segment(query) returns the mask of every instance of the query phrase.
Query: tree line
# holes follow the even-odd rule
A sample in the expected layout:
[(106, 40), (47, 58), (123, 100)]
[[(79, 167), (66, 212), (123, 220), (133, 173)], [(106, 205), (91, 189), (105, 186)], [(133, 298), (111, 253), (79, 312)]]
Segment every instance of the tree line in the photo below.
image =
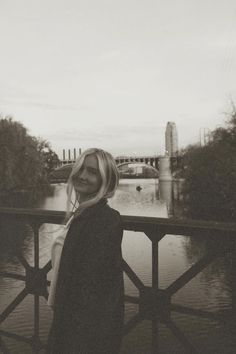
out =
[(12, 117), (4, 117), (0, 116), (0, 192), (12, 192), (28, 188), (36, 188), (45, 185), (49, 185), (49, 174), (55, 167), (59, 165), (59, 159), (56, 153), (51, 148), (49, 143), (42, 139), (30, 135), (25, 127), (19, 122), (13, 120)]
[(230, 113), (225, 127), (221, 127), (214, 130), (211, 134), (211, 139), (205, 146), (193, 145), (189, 146), (181, 152), (184, 168), (181, 176), (185, 178), (184, 188), (183, 192), (187, 206), (187, 214), (192, 218), (232, 222), (236, 221), (236, 111), (234, 105), (231, 113)]

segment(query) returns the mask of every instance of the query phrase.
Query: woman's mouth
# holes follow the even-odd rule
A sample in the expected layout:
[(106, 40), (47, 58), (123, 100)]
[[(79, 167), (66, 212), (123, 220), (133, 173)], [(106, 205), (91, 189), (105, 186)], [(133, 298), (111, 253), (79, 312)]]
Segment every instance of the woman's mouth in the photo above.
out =
[(87, 182), (83, 180), (80, 180), (79, 178), (78, 183), (83, 185), (87, 185)]

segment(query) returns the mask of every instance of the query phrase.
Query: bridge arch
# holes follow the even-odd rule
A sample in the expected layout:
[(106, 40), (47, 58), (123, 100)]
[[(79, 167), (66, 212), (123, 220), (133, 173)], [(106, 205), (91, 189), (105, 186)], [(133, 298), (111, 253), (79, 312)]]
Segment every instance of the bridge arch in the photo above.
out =
[(159, 176), (159, 171), (154, 167), (144, 162), (124, 162), (117, 165), (118, 170), (120, 175), (120, 178), (158, 178)]

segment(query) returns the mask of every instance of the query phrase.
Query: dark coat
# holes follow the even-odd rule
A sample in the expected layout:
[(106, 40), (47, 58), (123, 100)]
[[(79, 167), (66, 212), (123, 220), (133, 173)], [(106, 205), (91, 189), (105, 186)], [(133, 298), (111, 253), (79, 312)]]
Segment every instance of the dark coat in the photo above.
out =
[(105, 199), (87, 209), (78, 217), (74, 219), (70, 227), (63, 247), (56, 291), (53, 322), (49, 341), (51, 349), (50, 353), (57, 354), (96, 354), (100, 353), (109, 354), (118, 353), (121, 344), (124, 307), (124, 293), (121, 246), (123, 232), (119, 213), (108, 206)]

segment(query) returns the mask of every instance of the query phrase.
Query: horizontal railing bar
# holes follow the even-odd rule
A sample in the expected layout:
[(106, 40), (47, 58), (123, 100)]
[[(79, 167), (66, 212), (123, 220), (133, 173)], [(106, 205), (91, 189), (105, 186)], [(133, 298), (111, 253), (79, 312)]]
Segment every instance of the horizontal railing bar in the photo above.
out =
[(176, 234), (188, 236), (194, 235), (195, 236), (201, 236), (207, 234), (210, 236), (217, 236), (217, 234), (221, 237), (223, 232), (225, 237), (231, 237), (236, 238), (236, 223), (224, 223), (208, 221), (194, 220), (182, 220), (171, 218), (165, 218), (130, 216), (122, 215), (122, 219), (125, 230), (140, 231), (144, 232), (149, 229), (154, 230), (160, 234)]
[(63, 221), (65, 217), (65, 213), (64, 211), (44, 210), (40, 209), (36, 209), (30, 208), (32, 209), (24, 208), (6, 208), (0, 207), (0, 215), (7, 216), (11, 217), (12, 216), (16, 217), (18, 220), (21, 219), (27, 220), (28, 219), (35, 221), (36, 220), (39, 222), (46, 223), (59, 224), (63, 223)]
[[(192, 220), (180, 219), (182, 220), (171, 218), (172, 219), (164, 218), (122, 215), (122, 221), (125, 230), (140, 231), (146, 231), (150, 229), (159, 233), (186, 235), (186, 236), (197, 235), (201, 236), (205, 234), (213, 236), (221, 236), (224, 232), (224, 238), (229, 237), (236, 238), (236, 223), (226, 223), (210, 221)], [(28, 219), (43, 223), (62, 224), (65, 217), (65, 211), (46, 210), (21, 208), (6, 208), (0, 207), (0, 216), (13, 216), (19, 219)]]

